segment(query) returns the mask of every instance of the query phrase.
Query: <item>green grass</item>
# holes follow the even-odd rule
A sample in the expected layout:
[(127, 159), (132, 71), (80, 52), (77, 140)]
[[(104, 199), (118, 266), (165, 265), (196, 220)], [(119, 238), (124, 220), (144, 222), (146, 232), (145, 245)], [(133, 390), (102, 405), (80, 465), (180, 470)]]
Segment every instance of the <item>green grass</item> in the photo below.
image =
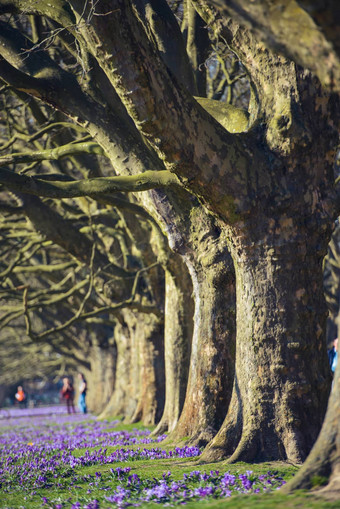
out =
[[(183, 479), (183, 474), (196, 470), (205, 471), (218, 470), (222, 473), (229, 471), (233, 474), (244, 473), (249, 470), (258, 475), (273, 471), (277, 471), (287, 482), (297, 471), (297, 467), (284, 462), (269, 462), (253, 464), (243, 463), (228, 465), (223, 462), (200, 464), (197, 458), (185, 459), (171, 458), (173, 459), (151, 460), (142, 459), (119, 463), (78, 467), (73, 469), (69, 467), (59, 471), (59, 478), (53, 478), (50, 489), (43, 488), (34, 490), (24, 483), (13, 488), (11, 493), (6, 493), (0, 489), (0, 509), (43, 509), (55, 508), (55, 504), (60, 503), (63, 508), (69, 509), (72, 505), (67, 501), (71, 498), (74, 504), (78, 499), (82, 508), (90, 501), (96, 499), (101, 503), (100, 508), (117, 507), (103, 499), (107, 492), (102, 489), (109, 485), (111, 489), (117, 487), (121, 482), (113, 478), (109, 469), (119, 467), (131, 467), (131, 474), (138, 474), (141, 480), (162, 478), (162, 474), (171, 470), (173, 481)], [(238, 495), (233, 494), (230, 498), (210, 499), (188, 502), (186, 505), (187, 509), (221, 508), (232, 509), (295, 509), (299, 508), (312, 509), (340, 509), (340, 501), (328, 502), (318, 497), (315, 491), (305, 492), (300, 491), (290, 495), (285, 495), (276, 491), (268, 494)], [(127, 425), (122, 423), (114, 427), (115, 431), (123, 430), (144, 429), (142, 425)], [(128, 447), (132, 448), (165, 447), (161, 444), (141, 444)], [(143, 503), (142, 508), (155, 508), (163, 505), (152, 503)], [(74, 450), (74, 456), (80, 455), (85, 449)], [(85, 476), (93, 476), (93, 485), (89, 487), (89, 479)], [(46, 497), (50, 502), (42, 505), (42, 497)], [(117, 447), (107, 447), (108, 451), (117, 449)], [(106, 429), (113, 429), (108, 421)], [(96, 474), (100, 473), (101, 477), (96, 479)], [(315, 482), (316, 487), (321, 482)], [(87, 493), (90, 488), (92, 493)]]
[[(139, 422), (137, 423), (129, 424), (124, 422), (120, 416), (116, 417), (105, 419), (108, 423), (107, 429), (111, 429), (115, 431), (125, 431), (130, 432), (137, 429), (138, 430), (148, 430), (153, 431), (153, 428), (154, 430), (156, 426), (146, 426)], [(117, 423), (110, 427), (109, 423)], [(116, 422), (119, 421), (118, 423)]]
[[(73, 469), (70, 476), (63, 479), (62, 475), (58, 480), (65, 486), (57, 489), (42, 489), (36, 490), (36, 494), (26, 493), (0, 494), (0, 509), (18, 509), (24, 507), (28, 509), (35, 509), (42, 508), (41, 497), (46, 497), (54, 502), (65, 503), (71, 496), (73, 504), (78, 498), (83, 506), (85, 499), (103, 501), (105, 493), (100, 488), (107, 484), (107, 480), (110, 476), (110, 468), (120, 466), (131, 466), (131, 474), (138, 474), (141, 479), (160, 478), (164, 472), (171, 470), (174, 480), (179, 480), (186, 473), (196, 470), (206, 471), (215, 470), (225, 471), (230, 470), (231, 473), (242, 473), (249, 469), (258, 474), (265, 473), (269, 470), (276, 470), (287, 480), (293, 476), (297, 469), (285, 463), (277, 462), (273, 463), (269, 462), (257, 464), (240, 463), (226, 466), (223, 462), (202, 465), (198, 465), (195, 459), (185, 460), (171, 459), (173, 460), (138, 461), (132, 461), (110, 465), (97, 465)], [(254, 495), (233, 495), (230, 499), (206, 500), (186, 503), (186, 507), (190, 509), (223, 507), (229, 509), (293, 509), (297, 508), (316, 509), (340, 509), (340, 502), (327, 502), (310, 492), (298, 492), (292, 495), (283, 495), (277, 492), (272, 494)], [(88, 482), (78, 480), (73, 488), (71, 484), (75, 477), (90, 475), (95, 475), (96, 472), (101, 472), (103, 480), (92, 490), (91, 494), (87, 494)], [(154, 509), (160, 504), (150, 503), (144, 503), (141, 507)], [(110, 507), (114, 505), (106, 503), (104, 507)], [(46, 508), (55, 506), (46, 504)], [(119, 484), (118, 480), (115, 484)]]

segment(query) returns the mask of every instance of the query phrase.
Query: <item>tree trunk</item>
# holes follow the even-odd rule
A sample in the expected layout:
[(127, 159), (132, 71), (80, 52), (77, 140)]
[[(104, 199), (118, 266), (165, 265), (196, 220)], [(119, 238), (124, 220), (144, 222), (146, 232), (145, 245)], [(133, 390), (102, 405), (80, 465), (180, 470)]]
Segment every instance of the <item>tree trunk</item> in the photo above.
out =
[(183, 407), (187, 385), (192, 333), (193, 302), (192, 299), (192, 287), (190, 278), (186, 268), (178, 255), (172, 254), (170, 258), (165, 272), (166, 286), (165, 311), (164, 347), (165, 351), (165, 405), (162, 418), (153, 434), (160, 434), (167, 431), (171, 432), (175, 428), (181, 413)]
[(3, 404), (5, 399), (6, 399), (8, 390), (8, 387), (4, 385), (0, 385), (0, 408), (1, 408)]
[(201, 257), (201, 263), (193, 263), (187, 260), (193, 283), (194, 299), (195, 305), (194, 326), (188, 385), (185, 402), (181, 416), (175, 429), (169, 436), (169, 440), (176, 441), (184, 437), (190, 437), (190, 443), (201, 446), (207, 444), (217, 432), (223, 422), (230, 399), (234, 370), (235, 294), (235, 284), (234, 273), (230, 256), (225, 248), (215, 259)]
[(139, 395), (136, 409), (130, 421), (131, 423), (141, 421), (146, 425), (153, 425), (160, 421), (164, 407), (165, 389), (164, 362), (164, 344), (163, 340), (164, 332), (163, 321), (151, 315), (146, 315), (138, 320), (136, 327), (136, 334), (139, 345), (139, 357), (138, 361), (139, 373)]
[(332, 237), (328, 246), (328, 252), (324, 262), (324, 290), (327, 304), (329, 311), (329, 315), (327, 321), (327, 343), (329, 346), (338, 335), (338, 330), (339, 330), (337, 322), (339, 319), (338, 312), (339, 314), (340, 290), (340, 225), (336, 224)]
[(108, 403), (99, 417), (102, 418), (117, 416), (122, 417), (127, 417), (131, 418), (135, 411), (137, 404), (137, 398), (138, 392), (136, 384), (138, 379), (138, 363), (136, 364), (138, 357), (138, 352), (134, 342), (135, 338), (131, 333), (130, 327), (123, 320), (116, 325), (114, 334), (117, 350), (117, 358), (115, 384), (114, 391)]
[(88, 387), (87, 396), (87, 405), (90, 410), (95, 413), (101, 412), (105, 407), (109, 401), (114, 389), (116, 360), (117, 354), (115, 346), (110, 345), (105, 348), (102, 347), (98, 344), (93, 344), (90, 350), (88, 357), (90, 359), (91, 369), (86, 375)]
[(338, 364), (335, 374), (332, 390), (324, 423), (317, 441), (303, 466), (296, 475), (282, 490), (285, 494), (298, 489), (309, 489), (314, 486), (315, 487), (328, 481), (327, 485), (317, 493), (333, 500), (339, 500), (340, 494), (340, 391), (340, 368)]
[(126, 422), (136, 422), (142, 420), (144, 424), (153, 425), (161, 418), (164, 406), (164, 367), (163, 324), (153, 315), (138, 315), (126, 309), (122, 313), (123, 319), (115, 326), (115, 339), (117, 347), (117, 362), (115, 388), (109, 402), (99, 417), (118, 416), (124, 418)]
[[(273, 218), (262, 226), (263, 230), (273, 234), (261, 240), (259, 232), (242, 236), (234, 232), (232, 251), (236, 271), (237, 315), (236, 371), (232, 399), (228, 414), (220, 431), (204, 453), (203, 458), (207, 461), (229, 457), (229, 462), (244, 461), (249, 462), (279, 459), (300, 462), (305, 459), (318, 435), (326, 408), (330, 382), (330, 376), (323, 333), (326, 316), (326, 310), (322, 288), (322, 253), (319, 233), (301, 236), (294, 234), (293, 219), (282, 219), (276, 223)], [(284, 244), (276, 240), (286, 238)]]

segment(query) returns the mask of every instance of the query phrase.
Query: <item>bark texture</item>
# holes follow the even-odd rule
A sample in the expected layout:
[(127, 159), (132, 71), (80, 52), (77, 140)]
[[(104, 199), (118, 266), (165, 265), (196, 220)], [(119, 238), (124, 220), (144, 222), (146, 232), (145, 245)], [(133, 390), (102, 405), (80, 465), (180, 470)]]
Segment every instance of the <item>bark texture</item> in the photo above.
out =
[(164, 351), (164, 331), (163, 322), (154, 317), (148, 316), (139, 321), (136, 326), (137, 328), (136, 333), (139, 343), (137, 351), (138, 355), (139, 379), (139, 390), (137, 406), (130, 422), (136, 422), (141, 421), (146, 425), (154, 425), (159, 422), (163, 412), (165, 396)]
[(261, 243), (256, 239), (240, 248), (239, 238), (234, 237), (232, 252), (236, 271), (237, 319), (236, 370), (233, 395), (228, 414), (219, 433), (203, 453), (203, 460), (220, 459), (227, 456), (229, 461), (258, 461), (278, 458), (301, 463), (306, 457), (317, 437), (325, 412), (329, 390), (330, 376), (323, 333), (327, 314), (322, 289), (322, 251), (316, 256), (319, 245), (318, 235), (314, 242), (311, 234), (304, 238), (294, 236), (293, 221), (287, 221), (287, 236), (290, 240), (283, 245), (277, 244), (275, 232), (279, 231), (279, 225), (272, 219), (265, 229), (266, 234)]
[(163, 323), (159, 319), (150, 316), (144, 317), (126, 310), (123, 312), (124, 320), (120, 319), (115, 328), (115, 338), (117, 349), (117, 363), (114, 390), (109, 402), (101, 413), (100, 417), (116, 416), (124, 418), (128, 422), (142, 421), (148, 425), (153, 425), (160, 421), (164, 407), (165, 392), (164, 365)]
[(231, 17), (252, 31), (258, 40), (264, 41), (267, 46), (279, 52), (284, 54), (304, 67), (316, 73), (322, 83), (332, 89), (340, 90), (340, 39), (338, 30), (340, 19), (339, 8), (337, 0), (327, 0), (323, 2), (316, 0), (285, 1), (281, 0), (263, 0), (252, 2), (245, 0), (238, 0), (231, 2), (224, 0), (212, 0), (205, 2), (194, 0), (194, 3), (213, 5), (226, 17)]
[(132, 333), (126, 322), (120, 319), (115, 328), (115, 340), (117, 352), (117, 356), (114, 389), (109, 401), (98, 417), (103, 418), (115, 416), (122, 418), (131, 418), (136, 410), (138, 399), (138, 379), (139, 375), (138, 366), (138, 342), (136, 345), (136, 339)]
[(189, 374), (186, 397), (182, 413), (177, 426), (169, 436), (169, 440), (175, 441), (184, 437), (190, 437), (190, 443), (205, 446), (217, 432), (222, 423), (229, 404), (234, 371), (235, 333), (235, 282), (232, 262), (226, 246), (226, 242), (219, 230), (209, 231), (209, 222), (204, 224), (201, 216), (199, 221), (193, 222), (192, 228), (197, 227), (195, 240), (198, 247), (198, 257), (187, 257), (187, 265), (191, 274), (195, 307), (194, 318), (194, 325)]
[[(334, 142), (324, 137), (319, 126), (324, 125), (332, 138), (335, 134), (331, 126), (332, 101), (324, 93), (315, 79), (295, 68), (293, 64), (270, 53), (230, 21), (221, 25), (215, 16), (213, 25), (228, 37), (232, 46), (243, 55), (258, 95), (258, 117), (264, 120), (266, 127), (264, 134), (266, 145), (273, 159), (270, 166), (260, 168), (253, 165), (250, 170), (247, 196), (239, 194), (239, 215), (229, 227), (230, 247), (236, 271), (237, 313), (236, 367), (233, 397), (226, 420), (220, 432), (204, 453), (204, 459), (228, 457), (230, 461), (248, 461), (278, 458), (300, 462), (304, 460), (317, 436), (325, 410), (330, 384), (323, 333), (326, 311), (322, 289), (321, 261), (325, 253), (331, 230), (329, 219), (333, 213), (331, 200), (333, 177), (329, 150)], [(318, 102), (325, 97), (325, 107), (322, 113)], [(312, 197), (318, 195), (318, 204), (313, 203)], [(262, 72), (264, 68), (270, 70), (268, 75)]]
[(90, 411), (96, 414), (100, 413), (109, 401), (114, 389), (116, 365), (116, 350), (114, 346), (107, 345), (106, 347), (101, 346), (94, 341), (88, 354), (88, 358), (90, 361), (91, 369), (84, 374), (88, 385), (87, 397), (87, 405)]
[[(193, 331), (189, 368), (189, 379), (186, 391), (186, 397), (181, 416), (175, 428), (169, 433), (168, 441), (177, 441), (192, 434), (191, 442), (204, 445), (214, 436), (226, 413), (232, 389), (235, 336), (235, 281), (231, 259), (227, 249), (227, 243), (215, 221), (188, 193), (178, 190), (174, 192), (152, 191), (151, 199), (144, 195), (141, 200), (159, 218), (162, 225), (166, 224), (166, 233), (171, 249), (180, 255), (191, 278), (194, 306)], [(170, 335), (165, 338), (165, 345), (174, 344), (179, 329), (165, 325), (165, 332)], [(183, 319), (189, 316), (191, 305), (190, 301), (184, 304)], [(181, 307), (177, 309), (179, 324), (181, 324)], [(181, 289), (182, 281), (177, 289), (181, 298)], [(207, 374), (209, 374), (209, 384), (207, 384)], [(174, 323), (174, 317), (169, 317)]]
[(327, 498), (335, 500), (339, 500), (340, 490), (340, 443), (339, 439), (340, 433), (340, 371), (338, 366), (336, 370), (332, 389), (324, 422), (319, 436), (310, 454), (296, 476), (281, 490), (285, 493), (289, 493), (297, 489), (306, 489), (315, 488), (321, 485), (326, 484), (324, 488), (320, 489), (317, 493)]
[(168, 261), (165, 274), (166, 295), (165, 296), (165, 322), (164, 339), (165, 361), (165, 405), (163, 414), (161, 419), (153, 434), (159, 434), (173, 431), (178, 421), (183, 407), (186, 391), (188, 375), (192, 336), (193, 305), (192, 292), (192, 284), (187, 270), (181, 258), (177, 255), (173, 254)]

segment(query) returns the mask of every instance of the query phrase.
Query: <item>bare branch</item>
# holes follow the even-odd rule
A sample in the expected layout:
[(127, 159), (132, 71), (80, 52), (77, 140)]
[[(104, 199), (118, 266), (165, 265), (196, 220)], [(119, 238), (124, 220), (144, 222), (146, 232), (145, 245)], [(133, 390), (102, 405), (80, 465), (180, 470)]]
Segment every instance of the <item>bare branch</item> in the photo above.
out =
[[(130, 297), (127, 299), (117, 304), (113, 305), (104, 306), (85, 313), (83, 311), (85, 305), (91, 293), (93, 284), (92, 279), (93, 276), (90, 277), (90, 281), (89, 288), (76, 313), (68, 320), (59, 326), (50, 328), (44, 332), (37, 335), (33, 333), (28, 311), (27, 296), (27, 288), (24, 289), (24, 313), (26, 321), (26, 333), (34, 342), (38, 342), (42, 341), (49, 336), (62, 331), (79, 321), (83, 321), (87, 319), (92, 318), (101, 314), (111, 312), (117, 312), (125, 308), (133, 309), (142, 313), (153, 314), (160, 317), (162, 313), (159, 309), (154, 306), (146, 306), (135, 300), (139, 279), (141, 274), (159, 265), (157, 262), (149, 266), (141, 269), (136, 274)], [(92, 257), (92, 264), (94, 257), (94, 250), (93, 248)]]
[(58, 264), (44, 265), (35, 265), (25, 266), (21, 265), (21, 266), (14, 267), (13, 272), (14, 273), (30, 272), (33, 273), (52, 273), (56, 271), (63, 270), (71, 267), (75, 265), (75, 262), (71, 261), (72, 262), (67, 262)]
[(4, 203), (0, 203), (0, 212), (1, 214), (6, 213), (10, 214), (11, 216), (16, 215), (22, 215), (23, 213), (23, 207), (21, 207), (11, 206)]
[(95, 178), (72, 182), (56, 182), (44, 181), (38, 177), (22, 176), (1, 167), (0, 172), (0, 183), (12, 190), (24, 193), (53, 198), (72, 198), (84, 196), (94, 197), (106, 194), (120, 192), (139, 192), (151, 189), (161, 188), (165, 188), (170, 186), (179, 185), (179, 180), (174, 174), (167, 170), (161, 171), (147, 171), (141, 174), (130, 176), (104, 177)]
[(56, 21), (62, 25), (71, 26), (75, 20), (68, 1), (62, 0), (53, 0), (53, 2), (39, 2), (35, 0), (1, 0), (0, 13), (11, 13), (22, 12), (28, 14), (36, 14), (46, 16)]
[(11, 164), (14, 164), (48, 160), (57, 160), (60, 158), (83, 153), (93, 153), (103, 155), (105, 154), (102, 148), (95, 142), (87, 142), (85, 143), (71, 143), (50, 149), (33, 152), (19, 153), (13, 153), (0, 158), (0, 166)]
[[(24, 256), (33, 246), (37, 244), (37, 242), (32, 241), (34, 242), (30, 242), (20, 249), (12, 262), (9, 264), (7, 268), (0, 273), (0, 278), (3, 278), (9, 274)], [(31, 255), (33, 254), (40, 248), (41, 242), (38, 242), (38, 246), (35, 246)]]
[(15, 143), (15, 141), (19, 139), (24, 141), (28, 143), (33, 142), (41, 137), (48, 132), (56, 128), (62, 127), (75, 130), (75, 131), (82, 132), (86, 131), (80, 126), (76, 124), (69, 122), (56, 122), (49, 124), (38, 131), (32, 135), (17, 132), (11, 139), (0, 147), (0, 151), (4, 150), (8, 148)]

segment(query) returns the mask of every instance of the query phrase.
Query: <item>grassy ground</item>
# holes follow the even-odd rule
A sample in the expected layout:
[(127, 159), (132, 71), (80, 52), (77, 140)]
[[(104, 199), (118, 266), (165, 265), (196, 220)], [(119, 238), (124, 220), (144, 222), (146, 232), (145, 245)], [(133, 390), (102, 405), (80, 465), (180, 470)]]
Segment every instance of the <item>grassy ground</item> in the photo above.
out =
[[(43, 487), (35, 487), (21, 478), (16, 484), (15, 479), (11, 478), (9, 484), (0, 486), (0, 509), (23, 508), (27, 509), (44, 508), (58, 509), (75, 507), (91, 509), (117, 507), (117, 505), (106, 500), (105, 496), (123, 483), (113, 477), (111, 471), (112, 467), (131, 467), (130, 475), (137, 474), (141, 482), (146, 484), (153, 479), (161, 479), (164, 473), (171, 471), (173, 481), (183, 480), (183, 474), (188, 474), (193, 471), (209, 472), (217, 470), (221, 473), (242, 474), (251, 470), (255, 476), (265, 474), (269, 471), (276, 472), (287, 481), (295, 474), (298, 468), (282, 462), (254, 464), (239, 463), (232, 465), (227, 465), (222, 462), (202, 465), (196, 458), (183, 459), (175, 458), (162, 459), (152, 460), (140, 459), (111, 464), (97, 464), (88, 466), (60, 468), (54, 472)], [(282, 495), (278, 490), (271, 493), (246, 495), (233, 494), (228, 498), (212, 498), (195, 501), (190, 501), (185, 505), (190, 509), (218, 508), (237, 509), (262, 509), (293, 509), (297, 508), (316, 509), (340, 509), (340, 501), (328, 502), (320, 498), (313, 492), (298, 492), (292, 495)], [(121, 425), (113, 427), (108, 421), (106, 430), (121, 430), (132, 431), (136, 426)], [(150, 502), (143, 502), (141, 507), (145, 508), (171, 504), (157, 504)], [(72, 452), (75, 457), (79, 457), (86, 451), (83, 447)], [(148, 444), (142, 447), (149, 448), (162, 446), (162, 444)], [(108, 454), (120, 447), (107, 447)], [(130, 449), (140, 447), (140, 445), (131, 445)], [(92, 505), (94, 500), (98, 500), (98, 506)], [(122, 502), (118, 507), (128, 507)], [(171, 445), (167, 445), (167, 449), (171, 449)], [(90, 449), (98, 449), (100, 445)], [(0, 435), (5, 431), (1, 428)]]
[[(84, 467), (74, 470), (74, 474), (66, 479), (61, 477), (57, 479), (62, 483), (63, 487), (35, 490), (35, 494), (20, 491), (12, 494), (0, 494), (0, 507), (8, 509), (25, 507), (31, 509), (43, 507), (42, 497), (47, 497), (46, 507), (54, 507), (59, 503), (65, 505), (70, 497), (73, 503), (79, 500), (83, 506), (89, 501), (95, 499), (105, 504), (103, 507), (114, 507), (114, 505), (104, 501), (102, 488), (109, 476), (109, 467), (95, 467)], [(340, 502), (327, 502), (310, 492), (299, 492), (292, 495), (282, 495), (278, 492), (270, 494), (244, 495), (234, 495), (228, 499), (210, 500), (202, 500), (194, 502), (188, 502), (185, 506), (189, 509), (195, 509), (207, 507), (211, 508), (246, 509), (259, 508), (274, 509), (291, 509), (295, 508), (318, 509), (331, 509), (340, 508)], [(218, 470), (223, 471), (227, 469), (222, 463), (196, 466), (193, 461), (159, 460), (146, 462), (140, 461), (128, 462), (118, 464), (114, 466), (131, 466), (131, 474), (138, 474), (141, 479), (160, 478), (164, 472), (171, 470), (174, 479), (180, 479), (184, 473), (188, 473), (194, 469), (203, 471)], [(241, 463), (227, 468), (231, 473), (242, 472), (249, 470), (258, 473), (264, 473), (275, 468), (287, 481), (292, 475), (294, 470), (285, 464), (271, 463), (253, 465)], [(102, 474), (102, 480), (91, 490), (91, 494), (87, 494), (89, 482), (81, 482), (80, 478), (90, 474), (94, 476), (96, 472)], [(143, 503), (142, 507), (156, 508), (156, 503)]]

